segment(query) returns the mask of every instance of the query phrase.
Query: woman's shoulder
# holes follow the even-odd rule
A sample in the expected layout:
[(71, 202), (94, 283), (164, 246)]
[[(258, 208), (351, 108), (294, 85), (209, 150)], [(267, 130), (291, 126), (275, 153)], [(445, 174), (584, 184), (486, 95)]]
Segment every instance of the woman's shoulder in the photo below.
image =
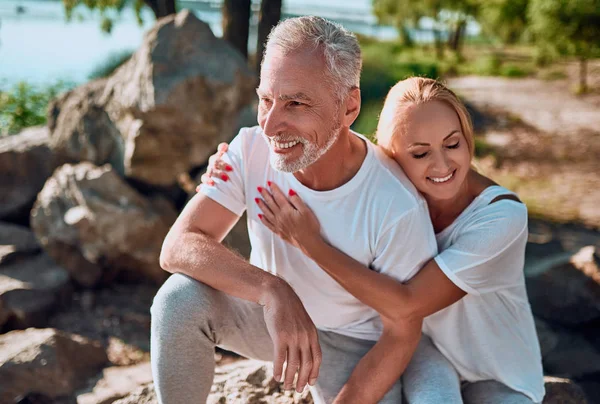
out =
[(516, 237), (520, 234), (527, 228), (528, 218), (527, 206), (520, 200), (517, 194), (499, 185), (491, 185), (483, 190), (479, 197), (476, 205), (469, 215), (465, 219), (462, 227), (463, 231), (477, 231), (478, 229), (484, 232), (491, 231), (509, 239)]

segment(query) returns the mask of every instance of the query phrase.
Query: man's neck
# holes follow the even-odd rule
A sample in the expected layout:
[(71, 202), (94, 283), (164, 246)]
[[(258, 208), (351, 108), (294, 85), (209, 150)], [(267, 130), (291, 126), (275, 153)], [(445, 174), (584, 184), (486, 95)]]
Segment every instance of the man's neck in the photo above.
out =
[(367, 154), (367, 146), (365, 141), (346, 129), (341, 132), (337, 140), (328, 151), (315, 162), (308, 167), (294, 173), (295, 178), (308, 188), (318, 191), (325, 191), (332, 190), (341, 186), (353, 178), (359, 170)]

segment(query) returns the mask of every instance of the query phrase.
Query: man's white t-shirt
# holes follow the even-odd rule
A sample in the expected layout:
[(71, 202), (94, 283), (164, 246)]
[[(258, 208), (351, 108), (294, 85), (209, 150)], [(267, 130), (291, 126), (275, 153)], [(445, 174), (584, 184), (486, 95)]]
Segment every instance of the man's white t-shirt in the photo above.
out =
[(315, 191), (304, 186), (290, 173), (276, 171), (270, 165), (269, 146), (260, 127), (243, 128), (231, 144), (223, 159), (234, 168), (228, 181), (215, 180), (216, 186), (201, 186), (201, 192), (240, 217), (247, 209), (248, 227), (252, 249), (250, 263), (285, 279), (298, 295), (317, 328), (357, 338), (377, 341), (381, 334), (382, 324), (376, 311), (357, 300), (300, 250), (286, 242), (262, 224), (258, 217), (261, 211), (254, 200), (260, 196), (256, 187), (268, 188), (267, 181), (275, 182), (286, 194), (292, 188), (314, 212), (321, 225), (321, 233), (328, 243), (371, 269), (388, 275), (400, 281), (407, 281), (438, 251), (426, 203), (398, 166), (366, 139), (367, 154), (359, 170), (352, 179), (338, 188), (328, 191)]
[(471, 382), (486, 380), (496, 380), (517, 391), (524, 393), (535, 402), (541, 402), (544, 395), (544, 387), (540, 348), (524, 282), (524, 252), (528, 236), (527, 223), (527, 209), (524, 204), (511, 200), (500, 200), (490, 204), (499, 195), (515, 195), (501, 186), (491, 186), (486, 189), (467, 207), (451, 225), (436, 235), (440, 253), (434, 260), (450, 280), (467, 293), (465, 297), (452, 305), (424, 319), (423, 331), (430, 336), (437, 348), (451, 361), (463, 380)]

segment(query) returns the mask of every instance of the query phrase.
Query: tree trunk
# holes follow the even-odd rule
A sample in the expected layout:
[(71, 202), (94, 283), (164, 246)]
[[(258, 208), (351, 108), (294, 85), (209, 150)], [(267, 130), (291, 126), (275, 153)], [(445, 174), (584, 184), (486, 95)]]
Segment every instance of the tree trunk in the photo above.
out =
[(462, 42), (466, 28), (466, 20), (462, 20), (457, 23), (455, 28), (451, 34), (449, 38), (449, 46), (454, 52), (460, 53)]
[(414, 42), (410, 34), (409, 28), (408, 28), (404, 22), (399, 22), (397, 26), (397, 28), (400, 38), (401, 43), (405, 46), (411, 48), (414, 46)]
[(440, 30), (436, 29), (433, 29), (434, 43), (436, 54), (437, 59), (440, 60), (444, 59), (444, 54), (443, 43), (441, 38), (441, 34)]
[(251, 8), (251, 0), (223, 0), (222, 17), (223, 39), (227, 40), (235, 48), (241, 52), (243, 56), (247, 59), (248, 53), (248, 41), (250, 20)]
[(155, 15), (157, 19), (176, 13), (175, 0), (144, 0), (145, 4), (151, 8)]
[(582, 93), (587, 93), (588, 89), (587, 82), (587, 60), (585, 57), (581, 57), (583, 58), (580, 58), (580, 62), (579, 81), (580, 81), (579, 88), (579, 92)]
[(257, 47), (255, 59), (255, 65), (256, 71), (260, 73), (260, 68), (262, 60), (264, 49), (268, 35), (273, 27), (279, 22), (281, 15), (282, 0), (262, 0), (260, 10), (258, 26), (258, 30)]

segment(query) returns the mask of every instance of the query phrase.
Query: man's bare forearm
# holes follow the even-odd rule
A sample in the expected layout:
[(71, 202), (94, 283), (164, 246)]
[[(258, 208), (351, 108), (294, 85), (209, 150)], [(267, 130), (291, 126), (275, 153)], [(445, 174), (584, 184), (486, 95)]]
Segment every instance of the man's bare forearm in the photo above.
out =
[(366, 404), (379, 402), (398, 380), (406, 369), (420, 341), (422, 321), (418, 320), (413, 320), (400, 324), (394, 324), (389, 327), (384, 326), (384, 332), (376, 344), (359, 362), (336, 398), (333, 404)]
[(173, 273), (181, 273), (189, 276), (226, 294), (263, 305), (269, 291), (278, 286), (283, 280), (259, 268), (252, 265), (211, 237), (200, 232), (190, 231), (184, 231), (179, 233), (169, 234), (165, 240), (161, 254), (161, 265), (164, 270)]

